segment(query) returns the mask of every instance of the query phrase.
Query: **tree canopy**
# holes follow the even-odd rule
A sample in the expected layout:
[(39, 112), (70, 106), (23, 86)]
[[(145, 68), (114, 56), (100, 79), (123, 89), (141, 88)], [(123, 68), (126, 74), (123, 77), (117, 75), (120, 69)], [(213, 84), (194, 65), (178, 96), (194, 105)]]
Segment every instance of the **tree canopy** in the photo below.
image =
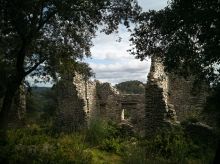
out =
[(163, 61), (168, 71), (172, 71), (180, 73), (183, 75), (193, 74), (200, 78), (205, 78), (213, 84), (219, 83), (220, 63), (220, 2), (217, 0), (210, 0), (206, 1), (202, 0), (171, 0), (168, 5), (168, 6), (161, 10), (157, 11), (152, 10), (141, 14), (139, 18), (140, 23), (136, 28), (131, 39), (134, 48), (131, 53), (142, 60), (148, 57), (157, 56)]
[(61, 1), (57, 0), (2, 0), (0, 6), (1, 11), (0, 18), (1, 19), (0, 26), (0, 44), (1, 48), (0, 53), (0, 60), (2, 68), (4, 63), (10, 69), (7, 76), (11, 76), (16, 72), (20, 72), (24, 76), (34, 71), (35, 69), (35, 74), (40, 71), (42, 76), (49, 74), (56, 78), (55, 73), (64, 71), (66, 68), (75, 69), (77, 64), (77, 60), (90, 55), (90, 48), (92, 44), (91, 40), (95, 35), (98, 25), (106, 25), (105, 33), (110, 33), (118, 28), (119, 23), (124, 23), (127, 27), (129, 26), (128, 22), (133, 16), (139, 12), (139, 8), (136, 2), (132, 0), (127, 0), (122, 2), (115, 0), (73, 0), (65, 0)]
[(128, 81), (122, 82), (118, 84), (115, 85), (116, 88), (121, 92), (125, 94), (144, 94), (145, 90), (145, 87), (143, 83), (137, 80), (132, 80), (134, 81)]
[(0, 85), (0, 94), (4, 98), (0, 112), (0, 126), (5, 126), (9, 109), (11, 105), (13, 96), (21, 83), (27, 75), (40, 76), (43, 80), (47, 80), (51, 77), (55, 79), (61, 74), (67, 72), (80, 71), (89, 75), (91, 71), (85, 63), (81, 62), (81, 59), (86, 56), (90, 56), (90, 47), (93, 45), (91, 40), (95, 35), (99, 25), (106, 27), (102, 30), (107, 34), (109, 34), (117, 29), (119, 24), (122, 23), (127, 27), (129, 27), (129, 22), (135, 21), (135, 17), (140, 13), (140, 8), (135, 0), (124, 0), (122, 1), (116, 0), (33, 0), (0, 0), (0, 57), (1, 77), (4, 77)]

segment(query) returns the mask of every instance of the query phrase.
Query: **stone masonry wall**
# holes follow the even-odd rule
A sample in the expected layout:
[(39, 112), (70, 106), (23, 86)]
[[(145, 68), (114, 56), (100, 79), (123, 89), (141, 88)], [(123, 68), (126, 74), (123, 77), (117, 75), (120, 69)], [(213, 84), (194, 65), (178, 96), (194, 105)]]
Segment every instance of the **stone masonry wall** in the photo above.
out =
[(162, 63), (159, 59), (152, 58), (151, 64), (151, 68), (148, 77), (148, 81), (146, 86), (145, 101), (146, 106), (145, 107), (145, 113), (146, 119), (145, 123), (146, 129), (146, 133), (149, 134), (154, 133), (157, 129), (168, 125), (173, 123), (177, 123), (179, 121), (183, 121), (189, 118), (197, 116), (199, 118), (206, 101), (208, 94), (208, 85), (201, 85), (200, 90), (193, 93), (193, 87), (194, 79), (190, 76), (187, 80), (172, 73), (167, 74), (164, 70), (164, 67)]
[(130, 118), (129, 123), (132, 123), (138, 131), (143, 130), (144, 100), (143, 95), (122, 95), (113, 87), (108, 83), (102, 83), (98, 81), (91, 81), (76, 73), (74, 77), (70, 76), (63, 77), (61, 81), (56, 85), (58, 104), (58, 114), (57, 121), (58, 125), (61, 131), (74, 131), (81, 128), (86, 127), (90, 124), (91, 120), (96, 119), (100, 119), (109, 121), (113, 121), (117, 123), (122, 123), (122, 113), (123, 109), (128, 110), (132, 115), (131, 120)]
[(99, 117), (100, 119), (109, 120), (116, 122), (120, 122), (121, 120), (121, 105), (119, 99), (120, 101), (120, 96), (119, 92), (108, 83), (103, 83), (97, 82), (97, 95), (98, 101), (97, 101)]
[(145, 123), (146, 135), (150, 135), (157, 131), (158, 129), (162, 127), (166, 127), (168, 124), (176, 121), (176, 116), (175, 112), (172, 107), (172, 106), (168, 105), (168, 77), (166, 73), (164, 71), (164, 67), (158, 59), (152, 58), (151, 66), (146, 87), (145, 94), (145, 105), (146, 103), (145, 110)]
[(199, 121), (203, 122), (204, 121), (203, 117), (201, 113), (205, 105), (207, 96), (209, 95), (209, 90), (208, 85), (202, 84), (199, 89), (195, 91), (193, 85), (194, 81), (192, 76), (187, 79), (182, 78), (184, 77), (177, 77), (173, 74), (169, 74), (169, 93), (168, 102), (173, 105), (177, 115), (178, 121), (183, 121), (190, 118), (195, 118)]
[(86, 79), (81, 75), (77, 73), (73, 79), (73, 83), (76, 87), (77, 92), (77, 96), (84, 101), (83, 111), (84, 111), (86, 115), (87, 123), (89, 124), (92, 119), (96, 117), (97, 117), (98, 113), (97, 108), (97, 102), (96, 87), (96, 82), (91, 81)]
[(120, 102), (121, 104), (121, 121), (132, 125), (134, 130), (140, 134), (144, 135), (144, 127), (145, 121), (144, 123), (145, 117), (145, 98), (144, 94), (124, 94), (122, 95), (121, 96)]
[(58, 82), (58, 83), (55, 88), (56, 88), (58, 104), (57, 118), (56, 123), (56, 127), (61, 131), (71, 132), (74, 131), (78, 130), (86, 126), (86, 114), (84, 110), (83, 109), (85, 104), (83, 100), (78, 95), (77, 87), (74, 85), (73, 81), (73, 77), (71, 76), (67, 77), (67, 76)]

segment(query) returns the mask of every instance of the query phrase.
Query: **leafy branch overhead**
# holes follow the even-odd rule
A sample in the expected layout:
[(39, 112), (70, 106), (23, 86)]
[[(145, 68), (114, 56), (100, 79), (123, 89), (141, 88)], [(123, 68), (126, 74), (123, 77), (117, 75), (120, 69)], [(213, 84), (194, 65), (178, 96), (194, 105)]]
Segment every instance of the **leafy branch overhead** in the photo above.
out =
[(220, 58), (220, 16), (220, 2), (217, 0), (202, 1), (204, 0), (171, 0), (168, 6), (162, 10), (156, 11), (152, 10), (141, 14), (139, 18), (140, 23), (136, 28), (132, 36), (131, 41), (136, 49), (131, 50), (131, 53), (142, 60), (146, 57), (158, 56), (162, 59), (168, 70), (176, 71), (184, 75), (191, 73), (198, 75), (198, 77), (204, 77), (213, 83), (218, 83), (220, 79), (219, 78), (220, 68), (219, 70)]
[[(103, 31), (107, 34), (117, 30), (119, 24), (122, 23), (129, 29), (129, 22), (134, 22), (141, 9), (135, 0), (125, 0), (123, 1), (115, 0), (32, 0), (0, 0), (0, 66), (1, 66), (0, 77), (4, 77), (0, 81), (0, 96), (3, 97), (3, 101), (0, 112), (0, 130), (3, 129), (3, 132), (6, 132), (7, 126), (7, 118), (15, 93), (27, 75), (37, 76), (43, 79), (43, 81), (48, 80), (47, 76), (55, 79), (65, 73), (73, 74), (76, 70), (87, 75), (91, 75), (91, 70), (88, 65), (82, 62), (83, 57), (90, 56), (90, 48), (92, 45), (92, 39), (100, 25), (106, 27)], [(0, 137), (5, 138), (5, 133), (0, 133)]]
[(13, 71), (21, 70), (24, 75), (28, 74), (35, 70), (41, 63), (44, 63), (42, 71), (55, 75), (54, 72), (60, 71), (59, 68), (66, 64), (66, 62), (74, 64), (77, 59), (81, 59), (85, 56), (90, 56), (90, 48), (92, 44), (91, 40), (95, 35), (98, 25), (107, 25), (104, 31), (108, 34), (112, 32), (118, 28), (119, 23), (124, 23), (128, 28), (129, 24), (128, 21), (133, 21), (136, 14), (138, 14), (140, 9), (136, 2), (132, 0), (121, 1), (113, 0), (85, 0), (65, 0), (61, 1), (55, 0), (51, 1), (45, 0), (4, 0), (1, 4), (0, 27), (1, 27), (0, 31), (1, 39), (0, 38), (1, 50), (0, 55), (4, 57), (1, 61), (11, 65)]

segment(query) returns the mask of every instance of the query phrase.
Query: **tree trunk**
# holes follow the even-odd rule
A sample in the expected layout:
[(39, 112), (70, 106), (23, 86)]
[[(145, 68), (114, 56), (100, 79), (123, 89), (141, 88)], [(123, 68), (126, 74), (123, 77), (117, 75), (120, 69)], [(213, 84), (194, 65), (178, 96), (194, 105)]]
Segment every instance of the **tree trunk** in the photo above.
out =
[(3, 101), (2, 107), (0, 113), (0, 142), (1, 140), (4, 142), (6, 141), (7, 137), (8, 119), (8, 115), (12, 106), (13, 98), (14, 97), (16, 92), (21, 84), (23, 79), (24, 79), (27, 74), (25, 74), (24, 65), (24, 61), (27, 49), (27, 46), (30, 45), (31, 41), (31, 39), (24, 39), (23, 37), (22, 41), (22, 45), (16, 56), (16, 72), (13, 77), (13, 75), (12, 75), (10, 80), (8, 81), (5, 95)]
[(0, 113), (0, 140), (2, 143), (6, 142), (7, 136), (8, 120), (8, 115), (10, 111), (12, 105), (13, 99), (13, 98), (15, 94), (18, 89), (19, 85), (19, 83), (10, 83), (9, 85), (8, 83), (7, 90), (4, 97), (3, 102)]
[(215, 153), (215, 157), (213, 163), (214, 164), (219, 164), (220, 162), (220, 141), (219, 141), (217, 149)]

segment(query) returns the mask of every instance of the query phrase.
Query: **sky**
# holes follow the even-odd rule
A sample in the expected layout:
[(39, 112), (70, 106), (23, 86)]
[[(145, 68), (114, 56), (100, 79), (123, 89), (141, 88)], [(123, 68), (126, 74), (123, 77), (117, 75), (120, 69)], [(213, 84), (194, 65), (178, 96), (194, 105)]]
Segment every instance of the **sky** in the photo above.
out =
[[(99, 80), (103, 82), (109, 82), (113, 84), (113, 85), (124, 81), (133, 80), (138, 80), (146, 83), (148, 73), (150, 68), (150, 60), (142, 61), (135, 59), (135, 57), (131, 55), (127, 51), (131, 48), (129, 40), (130, 34), (124, 26), (119, 26), (119, 33), (114, 33), (110, 35), (105, 35), (107, 34), (97, 32), (97, 36), (93, 40), (94, 45), (91, 49), (92, 59), (86, 59), (85, 61), (89, 63), (90, 66), (95, 74), (95, 79)], [(167, 0), (138, 0), (139, 5), (143, 8), (143, 11), (147, 11), (150, 9), (158, 10), (164, 8), (167, 4)], [(120, 36), (122, 38), (121, 42), (116, 42)]]
[[(149, 71), (150, 67), (150, 60), (141, 61), (137, 59), (133, 56), (129, 54), (127, 50), (131, 49), (129, 40), (130, 34), (122, 24), (119, 29), (117, 34), (115, 33), (108, 35), (101, 33), (97, 32), (97, 36), (93, 40), (94, 46), (91, 48), (92, 58), (88, 58), (84, 60), (86, 61), (90, 66), (95, 74), (95, 79), (96, 79), (102, 82), (108, 82), (114, 85), (121, 82), (131, 80), (138, 80), (143, 82), (147, 82), (147, 75)], [(164, 8), (167, 4), (167, 0), (138, 0), (139, 5), (142, 7), (143, 11), (148, 11), (149, 9), (153, 10), (158, 10)], [(29, 78), (28, 76), (28, 80), (32, 86), (39, 86), (50, 87), (54, 84), (50, 83), (34, 83), (34, 79)], [(123, 39), (120, 42), (116, 41), (120, 38), (119, 37)]]

